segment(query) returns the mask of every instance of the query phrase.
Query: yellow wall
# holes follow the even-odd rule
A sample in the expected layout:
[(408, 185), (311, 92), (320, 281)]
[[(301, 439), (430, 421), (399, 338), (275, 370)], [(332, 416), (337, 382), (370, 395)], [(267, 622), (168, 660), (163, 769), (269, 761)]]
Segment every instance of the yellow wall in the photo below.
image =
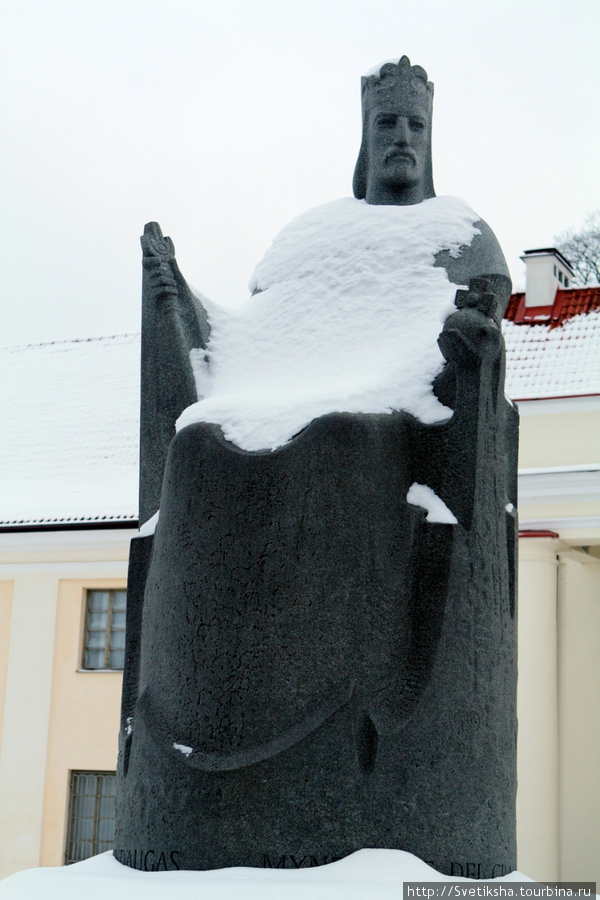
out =
[(534, 879), (559, 880), (558, 805), (558, 711), (557, 688), (557, 595), (556, 593), (559, 540), (530, 538), (519, 540), (519, 604), (518, 615), (519, 671), (517, 696), (518, 734), (517, 752), (518, 774), (517, 807), (517, 864), (520, 871)]
[[(600, 526), (600, 473), (586, 476), (590, 492), (573, 489), (574, 481), (562, 480), (572, 488), (553, 489), (550, 477), (536, 495), (523, 496), (519, 503), (520, 519), (547, 522), (550, 530), (558, 530), (561, 539), (524, 538), (519, 541), (519, 590), (518, 775), (517, 812), (518, 866), (526, 875), (543, 880), (600, 880)], [(564, 468), (600, 464), (600, 398), (521, 402), (519, 469)], [(591, 553), (582, 552), (581, 547), (589, 547)]]
[(6, 875), (24, 868), (39, 865), (43, 801), (50, 708), (50, 673), (52, 669), (57, 582), (53, 572), (28, 569), (15, 578), (10, 629), (10, 650), (5, 692), (4, 723), (0, 767), (0, 874)]
[(558, 683), (560, 784), (559, 804), (560, 820), (561, 880), (600, 880), (600, 574), (600, 558), (577, 553), (571, 557), (568, 553), (561, 557), (559, 573), (558, 635), (559, 657), (559, 679)]
[(2, 738), (7, 675), (8, 671), (10, 639), (10, 630), (12, 611), (12, 605), (13, 585), (12, 581), (2, 581), (0, 584), (0, 748), (2, 745)]
[[(523, 402), (518, 405), (521, 416), (520, 429), (519, 468), (537, 468), (582, 465), (600, 461), (600, 411), (592, 409), (584, 412), (565, 412), (550, 414), (532, 414), (528, 412), (529, 404)], [(537, 401), (543, 403), (552, 401)], [(568, 400), (561, 403), (568, 404)]]
[[(77, 673), (84, 624), (82, 611), (84, 587), (124, 586), (131, 529), (99, 531), (42, 532), (2, 534), (0, 542), (0, 698), (4, 703), (0, 755), (0, 879), (22, 869), (50, 863), (61, 864), (63, 860), (70, 769), (115, 770), (121, 674), (117, 673)], [(7, 661), (6, 644), (10, 647)]]
[(40, 865), (61, 865), (64, 861), (71, 770), (115, 770), (118, 745), (118, 726), (122, 677), (120, 672), (81, 671), (82, 645), (85, 622), (86, 589), (123, 589), (127, 583), (122, 579), (101, 579), (63, 579), (59, 582), (52, 680), (51, 706), (40, 860)]

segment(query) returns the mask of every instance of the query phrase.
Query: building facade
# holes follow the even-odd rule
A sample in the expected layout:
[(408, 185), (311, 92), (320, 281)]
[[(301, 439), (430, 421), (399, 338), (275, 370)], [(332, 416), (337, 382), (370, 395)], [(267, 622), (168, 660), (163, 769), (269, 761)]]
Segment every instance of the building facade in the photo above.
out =
[(550, 880), (600, 880), (600, 871), (600, 625), (600, 287), (572, 288), (570, 264), (553, 247), (525, 252), (527, 291), (512, 296), (503, 322), (507, 351), (507, 392), (518, 404), (521, 420), (519, 460), (519, 587), (518, 780), (517, 808), (519, 869), (534, 878)]

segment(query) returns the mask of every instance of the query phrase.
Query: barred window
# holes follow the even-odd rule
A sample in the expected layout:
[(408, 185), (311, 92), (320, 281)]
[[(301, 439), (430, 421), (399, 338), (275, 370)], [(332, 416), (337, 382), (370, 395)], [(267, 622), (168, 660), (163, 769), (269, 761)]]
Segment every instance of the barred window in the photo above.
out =
[(126, 596), (126, 590), (89, 590), (87, 594), (86, 613), (86, 627), (83, 658), (83, 669), (122, 669), (124, 664)]
[(115, 802), (116, 776), (114, 772), (100, 772), (72, 771), (71, 784), (68, 833), (65, 860), (66, 865), (80, 861), (113, 848), (115, 828)]

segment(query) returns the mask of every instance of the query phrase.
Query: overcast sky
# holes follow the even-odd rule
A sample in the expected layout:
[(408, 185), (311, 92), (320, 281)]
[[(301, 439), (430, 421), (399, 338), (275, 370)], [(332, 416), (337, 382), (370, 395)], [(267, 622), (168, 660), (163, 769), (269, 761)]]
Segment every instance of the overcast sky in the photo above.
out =
[(433, 133), (434, 174), (437, 193), (461, 196), (496, 230), (517, 287), (522, 287), (522, 250), (551, 245), (554, 236), (600, 205), (600, 0), (368, 0), (3, 0), (0, 46), (2, 85), (1, 234), (2, 345), (138, 331), (141, 277), (139, 236), (146, 221), (157, 220), (174, 241), (181, 269), (191, 284), (218, 302), (245, 300), (252, 270), (281, 226), (309, 207), (349, 194), (360, 137), (360, 76), (379, 61), (405, 54), (426, 69), (435, 86)]

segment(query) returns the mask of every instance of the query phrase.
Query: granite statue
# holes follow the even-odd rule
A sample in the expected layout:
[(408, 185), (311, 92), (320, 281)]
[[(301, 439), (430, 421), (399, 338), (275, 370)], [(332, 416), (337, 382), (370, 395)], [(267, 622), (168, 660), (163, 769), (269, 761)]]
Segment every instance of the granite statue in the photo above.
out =
[[(424, 69), (404, 58), (382, 66), (362, 79), (362, 143), (354, 177), (354, 197), (295, 224), (277, 246), (294, 255), (294, 234), (310, 232), (315, 257), (321, 240), (339, 242), (339, 251), (323, 253), (324, 265), (343, 265), (345, 234), (360, 243), (363, 221), (386, 237), (388, 227), (407, 235), (419, 227), (434, 250), (416, 263), (393, 252), (380, 282), (398, 294), (398, 327), (422, 281), (456, 298), (442, 327), (425, 305), (416, 311), (415, 337), (426, 324), (438, 359), (425, 387), (431, 414), (421, 416), (407, 403), (357, 406), (341, 401), (267, 446), (237, 443), (200, 397), (197, 365), (211, 365), (211, 314), (191, 291), (178, 268), (172, 242), (151, 222), (143, 233), (143, 285), (140, 522), (148, 523), (132, 541), (128, 587), (127, 642), (120, 740), (115, 856), (137, 869), (207, 869), (231, 866), (295, 867), (324, 864), (366, 847), (407, 849), (446, 874), (493, 878), (515, 868), (516, 645), (515, 590), (517, 412), (503, 394), (504, 350), (499, 323), (511, 290), (503, 254), (489, 226), (457, 204), (435, 196), (431, 160), (432, 86)], [(358, 254), (360, 271), (348, 289), (354, 298), (375, 282), (382, 257), (370, 237)], [(277, 293), (278, 266), (270, 263), (258, 271), (252, 299), (258, 309)], [(465, 218), (467, 238), (445, 239), (455, 209)], [(308, 267), (297, 288), (311, 292)], [(347, 225), (319, 230), (324, 220)]]

